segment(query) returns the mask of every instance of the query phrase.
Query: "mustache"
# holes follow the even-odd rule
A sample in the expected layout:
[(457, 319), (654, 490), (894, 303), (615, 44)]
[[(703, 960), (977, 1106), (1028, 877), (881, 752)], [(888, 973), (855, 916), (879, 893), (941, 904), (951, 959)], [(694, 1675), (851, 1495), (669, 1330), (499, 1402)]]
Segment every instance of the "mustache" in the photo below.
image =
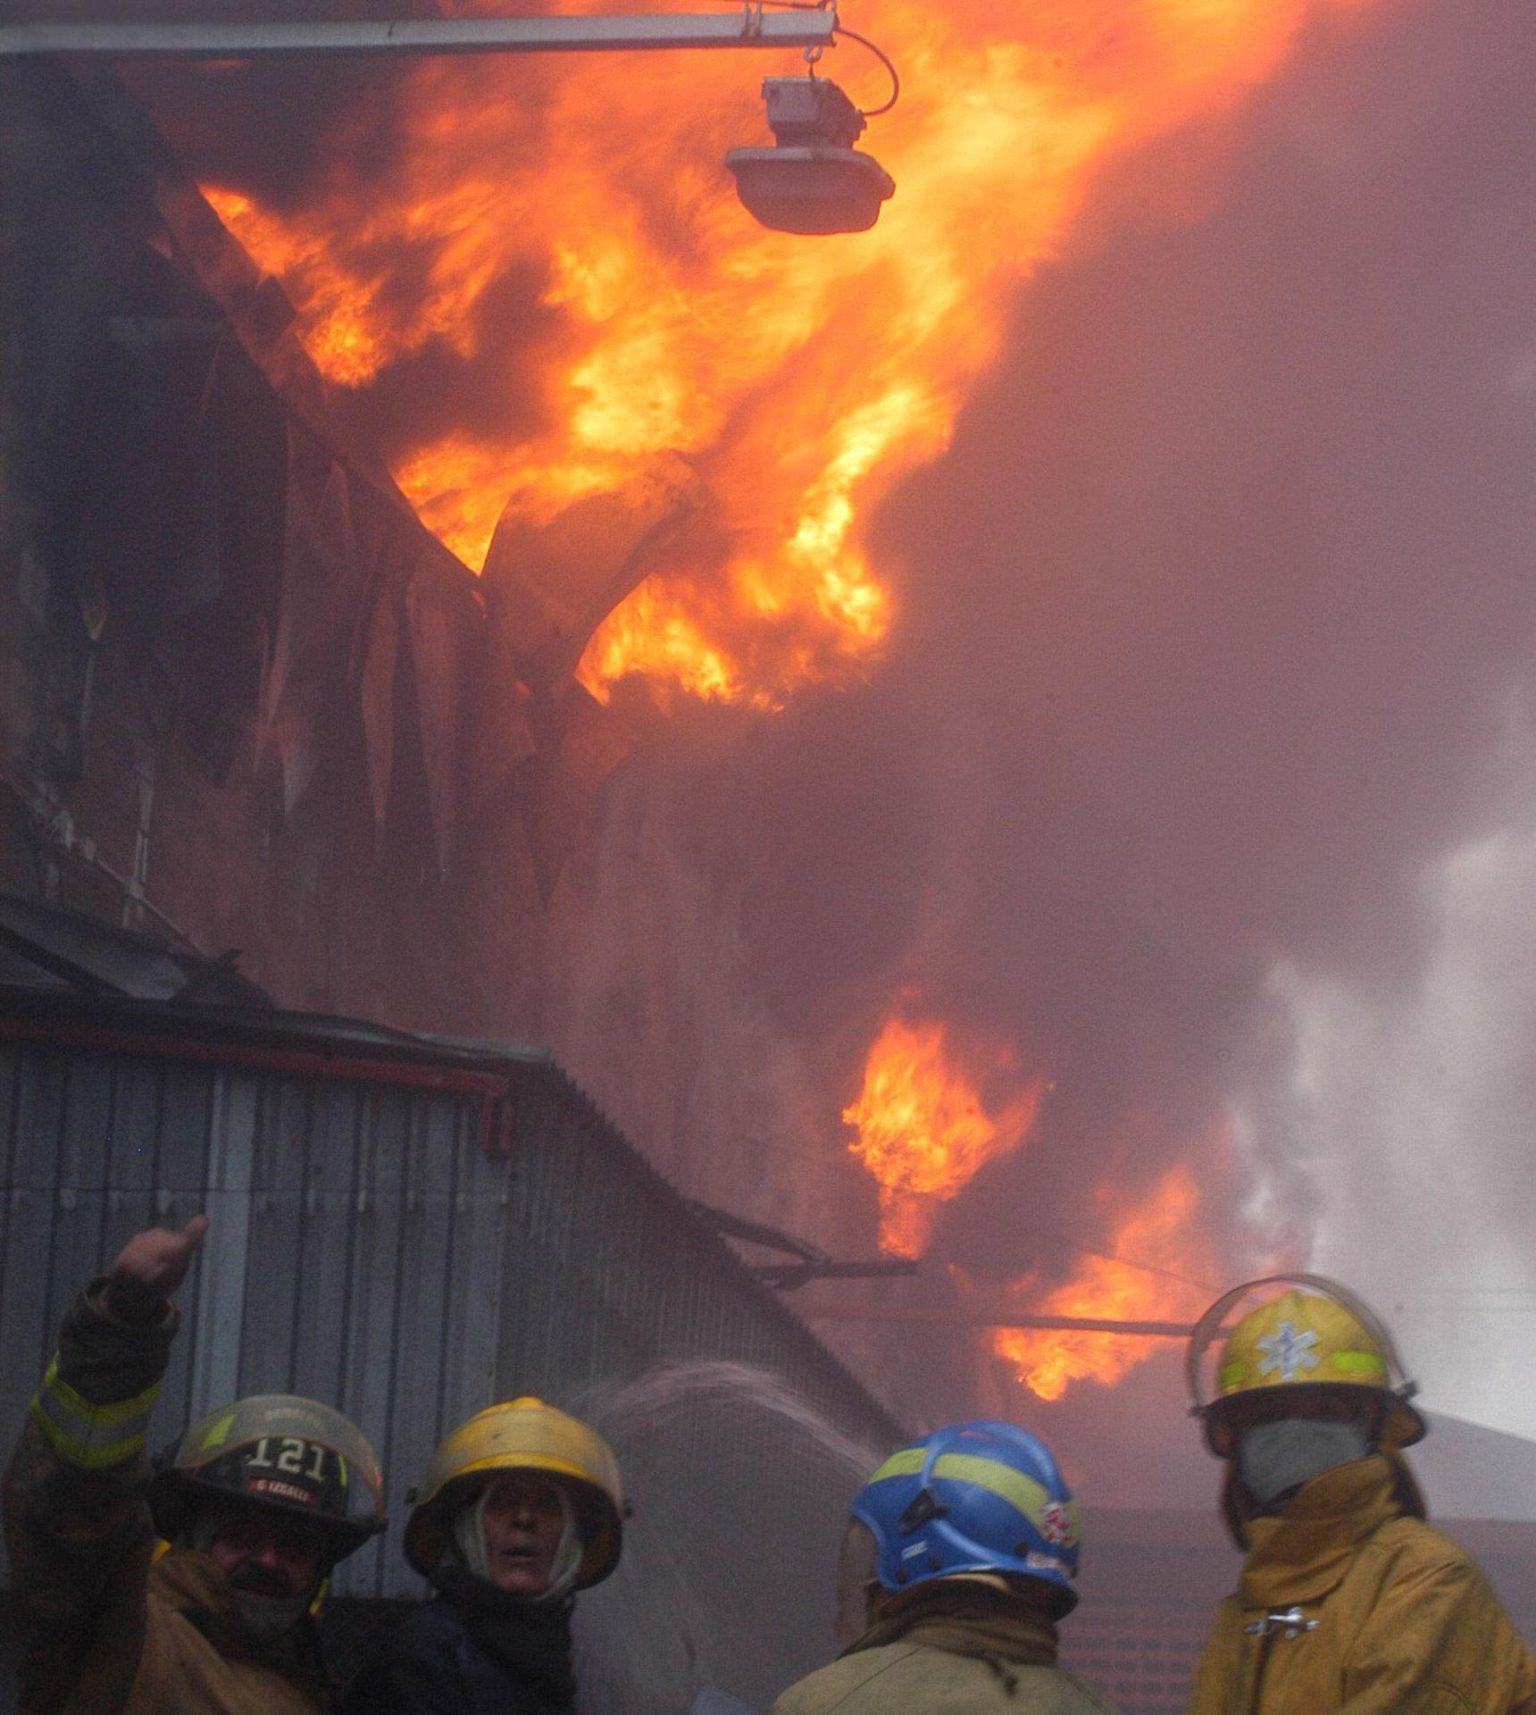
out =
[(253, 1564), (240, 1567), (229, 1574), (228, 1583), (235, 1590), (254, 1595), (285, 1599), (293, 1594), (288, 1579), (274, 1569)]

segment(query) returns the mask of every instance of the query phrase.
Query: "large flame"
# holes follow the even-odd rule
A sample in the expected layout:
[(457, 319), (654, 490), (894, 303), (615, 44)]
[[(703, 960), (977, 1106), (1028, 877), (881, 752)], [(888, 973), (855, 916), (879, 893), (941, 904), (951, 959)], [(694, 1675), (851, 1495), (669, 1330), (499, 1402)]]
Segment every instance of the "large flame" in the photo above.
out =
[[(1193, 1171), (1180, 1163), (1161, 1176), (1145, 1201), (1118, 1216), (1108, 1252), (1083, 1254), (1071, 1279), (1028, 1305), (1034, 1314), (1092, 1319), (1193, 1322), (1213, 1294), (1209, 1283), (1218, 1271), (1200, 1224), (1200, 1195)], [(994, 1349), (1016, 1367), (1020, 1381), (1042, 1399), (1057, 1400), (1072, 1383), (1086, 1379), (1109, 1385), (1152, 1354), (1156, 1343), (1141, 1335), (999, 1328), (994, 1333)], [(1119, 1199), (1112, 1188), (1104, 1187), (1097, 1198), (1111, 1215)]]
[[(899, 186), (873, 232), (809, 240), (763, 232), (737, 204), (720, 158), (732, 143), (766, 140), (756, 97), (759, 72), (794, 72), (795, 59), (706, 53), (419, 61), (405, 78), (404, 146), (389, 160), (338, 160), (307, 206), (279, 217), (238, 190), (208, 187), (222, 218), (298, 303), (300, 336), (329, 380), (355, 388), (430, 347), (457, 354), (482, 389), (520, 395), (520, 429), (496, 433), (483, 407), (406, 451), (395, 474), (429, 526), (476, 567), (503, 506), (538, 523), (577, 496), (623, 485), (664, 452), (692, 458), (715, 497), (713, 516), (593, 639), (581, 675), (596, 693), (633, 671), (707, 697), (777, 702), (798, 683), (855, 677), (880, 653), (893, 621), (893, 597), (865, 542), (872, 507), (902, 473), (944, 448), (966, 392), (1000, 347), (1014, 284), (1059, 248), (1101, 163), (1195, 117), (1225, 109), (1277, 68), (1309, 14), (1361, 7), (1363, 0), (845, 0), (848, 23), (878, 40), (903, 71), (904, 96), (866, 137)], [(848, 43), (823, 62), (859, 102), (883, 100), (883, 74), (863, 49)], [(497, 309), (502, 282), (531, 274), (542, 282), (539, 328), (508, 329)]]
[[(889, 1255), (916, 1258), (925, 1251), (940, 1204), (956, 1196), (986, 1162), (1017, 1148), (1031, 1129), (1046, 1087), (1044, 1079), (1017, 1086), (997, 1111), (988, 1112), (972, 1079), (953, 1061), (944, 1027), (934, 1022), (911, 1023), (892, 1015), (869, 1050), (859, 1099), (842, 1111), (845, 1122), (857, 1128), (858, 1137), (848, 1146), (878, 1182), (880, 1205), (880, 1245)], [(1012, 1055), (993, 1051), (994, 1071), (1011, 1071)]]

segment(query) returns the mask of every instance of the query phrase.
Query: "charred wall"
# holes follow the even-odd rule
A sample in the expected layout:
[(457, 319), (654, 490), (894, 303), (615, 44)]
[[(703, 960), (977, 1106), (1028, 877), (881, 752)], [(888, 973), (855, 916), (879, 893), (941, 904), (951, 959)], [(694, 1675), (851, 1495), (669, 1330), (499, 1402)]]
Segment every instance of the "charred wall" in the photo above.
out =
[[(285, 327), (292, 315), (274, 282), (259, 277), (115, 86), (46, 65), (6, 67), (4, 154), (5, 263), (4, 524), (0, 545), (0, 744), (6, 831), (0, 869), (6, 885), (218, 952), (237, 947), (248, 973), (287, 1002), (452, 1028), (488, 1024), (476, 979), (488, 923), (509, 943), (539, 902), (524, 826), (529, 780), (513, 778), (536, 752), (513, 674), (497, 675), (476, 580), (419, 525), (391, 481), (331, 418), (323, 388)], [(485, 845), (495, 851), (496, 893), (464, 882)]]

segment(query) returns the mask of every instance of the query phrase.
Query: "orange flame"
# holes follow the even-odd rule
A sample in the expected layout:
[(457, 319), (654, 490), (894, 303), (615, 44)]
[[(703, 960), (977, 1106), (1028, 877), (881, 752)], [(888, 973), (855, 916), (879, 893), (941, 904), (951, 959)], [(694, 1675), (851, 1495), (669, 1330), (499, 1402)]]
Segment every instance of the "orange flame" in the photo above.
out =
[(925, 1251), (939, 1204), (956, 1196), (986, 1162), (1017, 1148), (1033, 1126), (1047, 1084), (1040, 1079), (1015, 1096), (997, 1114), (988, 1113), (973, 1083), (948, 1060), (944, 1026), (934, 1023), (910, 1025), (894, 1016), (887, 1021), (867, 1056), (861, 1095), (841, 1116), (860, 1133), (848, 1147), (878, 1182), (881, 1217), (880, 1246), (888, 1254), (915, 1259)]
[[(1207, 1282), (1218, 1270), (1199, 1225), (1200, 1195), (1192, 1170), (1182, 1163), (1163, 1174), (1144, 1203), (1123, 1216), (1114, 1229), (1110, 1254), (1085, 1253), (1071, 1279), (1030, 1306), (1034, 1314), (1120, 1320), (1195, 1320), (1212, 1295)], [(996, 1329), (993, 1349), (1014, 1364), (1024, 1385), (1044, 1400), (1058, 1400), (1072, 1383), (1087, 1379), (1109, 1386), (1157, 1349), (1146, 1337), (1087, 1332)], [(1112, 1200), (1107, 1188), (1098, 1195), (1102, 1203)]]
[[(1227, 109), (1280, 65), (1305, 19), (1322, 7), (1343, 13), (1369, 0), (944, 0), (859, 0), (849, 21), (878, 40), (904, 72), (903, 99), (866, 138), (899, 186), (873, 232), (806, 240), (763, 232), (737, 205), (719, 157), (731, 143), (764, 140), (756, 73), (796, 67), (714, 54), (419, 61), (407, 74), (404, 151), (392, 171), (341, 161), (307, 208), (281, 218), (235, 190), (209, 188), (219, 215), (298, 303), (300, 336), (328, 379), (353, 388), (432, 346), (464, 360), (479, 390), (532, 392), (544, 428), (502, 435), (468, 426), (414, 447), (399, 462), (397, 478), (431, 528), (471, 565), (478, 565), (503, 506), (536, 522), (577, 497), (625, 483), (661, 453), (693, 458), (718, 502), (709, 540), (661, 571), (594, 637), (580, 674), (598, 696), (624, 673), (643, 672), (702, 696), (774, 704), (806, 681), (847, 682), (880, 655), (895, 618), (894, 597), (864, 543), (872, 509), (902, 474), (946, 447), (959, 406), (1002, 342), (1015, 284), (1061, 247), (1096, 170), (1109, 158), (1199, 116)], [(543, 317), (513, 378), (495, 308), (499, 283), (531, 272), (542, 280)], [(850, 43), (827, 62), (857, 101), (880, 101), (882, 73)], [(449, 10), (503, 9), (478, 0)]]

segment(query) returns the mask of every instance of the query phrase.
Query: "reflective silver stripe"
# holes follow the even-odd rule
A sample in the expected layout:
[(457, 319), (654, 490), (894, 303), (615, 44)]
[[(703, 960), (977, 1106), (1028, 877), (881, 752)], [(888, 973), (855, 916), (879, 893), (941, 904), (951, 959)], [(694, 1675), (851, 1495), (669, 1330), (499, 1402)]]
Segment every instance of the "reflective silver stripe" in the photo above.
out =
[(121, 1463), (138, 1454), (146, 1444), (151, 1411), (160, 1386), (159, 1382), (130, 1400), (92, 1404), (59, 1376), (56, 1356), (31, 1404), (32, 1415), (59, 1457), (84, 1468), (97, 1469)]

